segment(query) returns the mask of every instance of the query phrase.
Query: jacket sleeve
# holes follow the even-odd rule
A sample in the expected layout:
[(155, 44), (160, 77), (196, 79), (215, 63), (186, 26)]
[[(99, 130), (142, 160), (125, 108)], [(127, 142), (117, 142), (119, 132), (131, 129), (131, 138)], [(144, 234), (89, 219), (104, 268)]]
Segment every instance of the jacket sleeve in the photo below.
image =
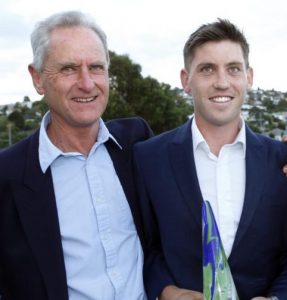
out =
[[(282, 229), (283, 234), (282, 235), (283, 239), (282, 244), (282, 252), (280, 257), (281, 265), (281, 269), (269, 288), (267, 296), (275, 296), (279, 299), (287, 299), (287, 219), (285, 215), (284, 221), (284, 225)], [(280, 167), (280, 172), (282, 172), (281, 168), (285, 165), (286, 165), (287, 157), (287, 147), (285, 143), (280, 143), (280, 156), (279, 154), (280, 159), (278, 164)], [(286, 196), (284, 198), (286, 204), (287, 201)], [(272, 221), (276, 222), (276, 218)], [(275, 144), (277, 142), (271, 141)], [(287, 203), (286, 206), (284, 207), (287, 207)], [(276, 149), (275, 146), (274, 149)]]
[(134, 149), (135, 168), (135, 172), (138, 191), (138, 195), (142, 216), (144, 229), (145, 241), (144, 254), (145, 258), (144, 267), (144, 280), (146, 292), (149, 299), (156, 299), (166, 285), (174, 285), (175, 283), (168, 269), (162, 250), (159, 230), (155, 214), (146, 189), (144, 177), (141, 170), (141, 164), (145, 163), (144, 157), (141, 157), (137, 150), (138, 145), (136, 145)]
[(268, 296), (275, 296), (279, 299), (287, 299), (287, 219), (286, 217), (285, 226), (285, 232), (284, 237), (285, 235), (284, 248), (284, 252), (281, 259), (282, 263), (282, 267), (281, 271), (277, 277), (275, 279), (272, 284), (270, 290), (269, 288)]

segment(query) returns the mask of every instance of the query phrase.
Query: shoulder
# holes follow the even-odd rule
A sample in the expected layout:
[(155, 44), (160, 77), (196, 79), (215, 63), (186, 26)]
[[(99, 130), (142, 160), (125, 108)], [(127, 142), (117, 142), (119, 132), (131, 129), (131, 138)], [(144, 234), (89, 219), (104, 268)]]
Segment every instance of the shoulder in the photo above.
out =
[(129, 118), (122, 118), (110, 120), (105, 123), (107, 127), (110, 131), (119, 132), (127, 129), (134, 130), (132, 129), (139, 130), (144, 130), (148, 129), (151, 130), (148, 124), (143, 118), (139, 117), (131, 117)]
[(124, 118), (116, 119), (106, 122), (106, 125), (110, 133), (117, 139), (120, 144), (126, 144), (124, 145), (134, 144), (137, 142), (145, 140), (153, 136), (152, 130), (148, 124), (143, 118), (137, 117), (130, 118)]
[(146, 141), (140, 142), (135, 145), (136, 152), (137, 151), (153, 151), (156, 149), (160, 150), (158, 151), (163, 151), (170, 143), (179, 144), (183, 143), (185, 139), (191, 139), (191, 120), (188, 120), (188, 121), (179, 127), (170, 130), (162, 133), (151, 138)]
[(282, 142), (261, 134), (256, 133), (252, 132), (248, 127), (246, 137), (247, 146), (247, 150), (249, 147), (251, 150), (255, 148), (262, 149), (266, 150), (267, 152), (268, 159), (279, 159), (283, 161), (287, 161), (287, 143)]
[(159, 146), (167, 143), (171, 141), (172, 141), (173, 138), (177, 131), (176, 129), (172, 129), (174, 130), (167, 131), (159, 134), (153, 137), (152, 137), (148, 140), (141, 142), (137, 143), (135, 146), (135, 148), (141, 149), (142, 148), (151, 148), (155, 147), (155, 148)]
[(39, 152), (38, 151), (38, 147), (39, 133), (38, 131), (26, 138), (9, 147), (0, 150), (0, 161), (1, 169), (2, 170), (7, 174), (8, 172), (12, 172), (14, 170), (19, 170), (25, 165), (27, 156), (30, 155), (34, 155)]

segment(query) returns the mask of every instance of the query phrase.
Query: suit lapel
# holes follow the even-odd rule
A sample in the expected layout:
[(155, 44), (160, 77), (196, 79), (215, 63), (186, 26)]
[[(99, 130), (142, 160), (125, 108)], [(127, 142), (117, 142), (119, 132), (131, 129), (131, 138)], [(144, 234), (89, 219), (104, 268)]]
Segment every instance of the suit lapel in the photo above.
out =
[[(173, 140), (169, 145), (169, 157), (177, 184), (181, 192), (182, 196), (188, 207), (189, 207), (194, 218), (201, 227), (202, 220), (201, 216), (202, 196), (198, 180), (196, 173), (196, 169), (194, 160), (191, 127), (191, 120), (179, 128), (179, 129)], [(261, 196), (264, 184), (265, 184), (263, 177), (258, 178), (258, 174), (265, 174), (266, 170), (266, 163), (267, 155), (266, 150), (255, 134), (250, 131), (247, 126), (246, 131), (246, 185), (243, 209), (238, 229), (236, 234), (231, 257), (251, 223)]]
[(258, 178), (258, 174), (265, 174), (266, 170), (266, 165), (267, 155), (265, 147), (263, 147), (262, 143), (258, 140), (257, 136), (253, 133), (246, 126), (246, 185), (244, 201), (242, 213), (235, 239), (232, 252), (235, 250), (251, 223), (260, 199), (262, 195), (263, 188), (265, 184), (263, 175)]
[(26, 167), (24, 177), (24, 184), (13, 184), (13, 188), (15, 200), (21, 222), (28, 241), (38, 264), (45, 283), (49, 299), (68, 299), (65, 269), (61, 243), (61, 239), (52, 180), (50, 169), (47, 170), (46, 174), (43, 174), (40, 168), (38, 156), (38, 144), (39, 134), (37, 133), (31, 139), (28, 147)]
[(183, 198), (190, 210), (193, 216), (197, 223), (201, 226), (202, 220), (201, 214), (202, 206), (202, 197), (196, 171), (193, 152), (193, 147), (191, 129), (191, 121), (189, 121), (179, 128), (173, 140), (169, 145), (169, 159), (173, 170), (174, 176), (178, 186)]

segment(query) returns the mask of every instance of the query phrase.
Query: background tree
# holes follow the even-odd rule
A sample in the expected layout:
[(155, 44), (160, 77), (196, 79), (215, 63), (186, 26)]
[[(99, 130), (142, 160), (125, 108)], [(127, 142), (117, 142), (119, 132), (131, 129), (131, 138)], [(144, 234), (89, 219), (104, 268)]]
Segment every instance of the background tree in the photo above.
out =
[(8, 120), (14, 124), (17, 128), (18, 129), (24, 129), (25, 123), (25, 121), (23, 115), (20, 111), (16, 110), (15, 110), (8, 116)]
[(24, 103), (28, 103), (31, 102), (30, 98), (28, 96), (24, 96), (23, 101)]
[(39, 116), (40, 118), (41, 119), (48, 110), (48, 106), (44, 98), (44, 96), (41, 100), (33, 102), (32, 106), (32, 110), (34, 113), (35, 114)]
[(178, 93), (176, 89), (172, 90), (168, 84), (160, 83), (155, 79), (148, 76), (144, 78), (141, 74), (141, 69), (140, 65), (133, 63), (127, 55), (118, 55), (110, 51), (110, 58), (111, 58), (109, 71), (110, 79), (110, 95), (109, 104), (103, 118), (107, 120), (121, 117), (140, 116), (147, 120), (155, 133), (159, 133), (178, 126), (187, 120), (188, 116), (193, 112), (192, 106)]

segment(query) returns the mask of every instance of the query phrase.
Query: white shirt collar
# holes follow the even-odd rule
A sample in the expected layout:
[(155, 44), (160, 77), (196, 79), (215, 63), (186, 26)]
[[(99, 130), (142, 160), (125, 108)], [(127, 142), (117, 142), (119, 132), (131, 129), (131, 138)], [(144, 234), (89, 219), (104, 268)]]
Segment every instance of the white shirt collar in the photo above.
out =
[[(49, 138), (46, 130), (47, 130), (48, 125), (51, 121), (51, 115), (49, 111), (44, 115), (41, 124), (39, 138), (39, 159), (41, 168), (43, 173), (45, 173), (50, 165), (51, 165), (56, 158), (62, 155), (65, 156), (82, 156), (82, 154), (77, 152), (64, 152), (54, 145)], [(99, 132), (97, 140), (91, 149), (89, 155), (93, 153), (100, 144), (104, 144), (108, 139), (112, 139), (120, 149), (122, 149), (121, 145), (117, 141), (109, 132), (103, 120), (100, 118), (99, 127)]]
[[(210, 149), (207, 143), (198, 128), (194, 116), (192, 122), (191, 126), (193, 143), (193, 151), (195, 152), (201, 144), (209, 153)], [(229, 145), (241, 144), (243, 148), (244, 156), (245, 158), (246, 150), (246, 133), (245, 122), (243, 118), (241, 116), (241, 120), (239, 126), (239, 132), (233, 143)]]

